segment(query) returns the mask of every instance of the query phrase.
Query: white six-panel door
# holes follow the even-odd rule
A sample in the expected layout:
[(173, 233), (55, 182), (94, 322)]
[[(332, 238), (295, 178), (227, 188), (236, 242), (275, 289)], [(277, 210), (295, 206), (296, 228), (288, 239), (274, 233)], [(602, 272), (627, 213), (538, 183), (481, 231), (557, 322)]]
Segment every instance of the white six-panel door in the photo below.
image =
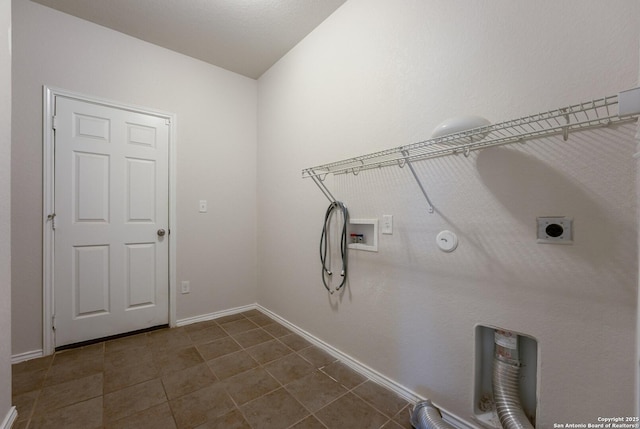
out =
[(169, 127), (164, 118), (65, 97), (57, 96), (55, 100), (55, 188), (54, 279), (55, 347), (161, 325), (168, 323), (168, 258), (169, 254), (168, 207), (168, 159)]

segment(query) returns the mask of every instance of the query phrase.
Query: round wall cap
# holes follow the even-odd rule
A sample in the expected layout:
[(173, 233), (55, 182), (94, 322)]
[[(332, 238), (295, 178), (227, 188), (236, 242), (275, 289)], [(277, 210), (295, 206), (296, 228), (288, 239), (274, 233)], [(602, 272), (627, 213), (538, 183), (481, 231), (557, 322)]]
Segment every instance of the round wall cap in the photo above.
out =
[(445, 252), (451, 252), (455, 250), (458, 244), (458, 239), (456, 234), (448, 230), (444, 230), (439, 233), (436, 238), (436, 241), (440, 249)]

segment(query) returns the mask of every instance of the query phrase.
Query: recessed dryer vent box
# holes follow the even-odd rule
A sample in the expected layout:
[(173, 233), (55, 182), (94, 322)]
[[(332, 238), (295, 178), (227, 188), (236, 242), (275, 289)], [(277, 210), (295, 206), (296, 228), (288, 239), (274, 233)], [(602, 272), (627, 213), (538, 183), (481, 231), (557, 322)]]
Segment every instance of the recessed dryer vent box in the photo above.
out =
[(572, 244), (573, 242), (572, 219), (567, 217), (537, 217), (537, 243), (556, 244)]
[[(473, 418), (482, 427), (488, 429), (502, 429), (496, 410), (493, 387), (494, 362), (496, 353), (496, 330), (505, 330), (499, 327), (478, 325), (475, 328), (475, 356)], [(530, 422), (535, 422), (537, 413), (538, 395), (538, 341), (533, 337), (517, 332), (510, 332), (515, 335), (516, 345), (511, 347), (517, 349), (519, 365), (518, 388), (518, 396), (522, 409)]]
[(349, 249), (370, 251), (374, 252), (378, 252), (378, 219), (349, 219), (348, 237), (347, 235)]

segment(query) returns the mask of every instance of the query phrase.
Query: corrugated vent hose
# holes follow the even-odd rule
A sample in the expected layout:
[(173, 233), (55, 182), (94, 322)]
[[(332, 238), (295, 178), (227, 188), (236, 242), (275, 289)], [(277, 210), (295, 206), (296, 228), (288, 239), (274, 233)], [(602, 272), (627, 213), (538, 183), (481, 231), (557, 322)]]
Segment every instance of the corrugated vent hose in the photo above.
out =
[(520, 401), (518, 380), (519, 380), (520, 367), (518, 347), (518, 335), (508, 331), (495, 330), (494, 343), (494, 355), (492, 385), (495, 405), (497, 413), (501, 424), (504, 429), (534, 429), (534, 427), (529, 421), (525, 414)]
[(417, 403), (414, 407), (411, 417), (411, 424), (418, 429), (455, 429), (454, 427), (444, 421), (438, 409), (432, 404), (430, 400), (426, 400)]
[[(499, 419), (503, 429), (534, 429), (523, 411), (520, 400), (518, 383), (520, 367), (518, 351), (518, 336), (508, 331), (496, 330), (494, 338), (495, 345), (492, 383), (494, 398)], [(444, 421), (439, 411), (428, 399), (417, 403), (414, 407), (411, 416), (411, 424), (417, 429), (456, 429)]]

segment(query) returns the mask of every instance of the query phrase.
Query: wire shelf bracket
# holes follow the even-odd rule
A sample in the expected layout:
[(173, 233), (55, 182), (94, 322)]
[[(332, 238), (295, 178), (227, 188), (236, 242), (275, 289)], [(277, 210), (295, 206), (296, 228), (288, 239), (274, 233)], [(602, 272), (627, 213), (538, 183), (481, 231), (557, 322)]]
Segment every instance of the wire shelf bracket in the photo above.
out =
[(424, 187), (411, 163), (407, 158), (410, 156), (408, 151), (400, 151), (405, 157), (401, 166), (400, 164), (398, 165), (402, 168), (404, 165), (408, 166), (421, 191), (425, 198), (428, 205), (428, 213), (434, 213), (434, 208), (432, 204)]
[(564, 141), (568, 140), (570, 132), (602, 127), (628, 122), (637, 121), (640, 114), (640, 86), (614, 95), (520, 118), (450, 134), (415, 143), (309, 168), (302, 169), (302, 178), (311, 178), (330, 202), (336, 201), (324, 182), (329, 173), (334, 175), (351, 173), (356, 175), (365, 170), (393, 166), (408, 166), (427, 202), (429, 212), (434, 213), (434, 207), (412, 164), (417, 161), (446, 156), (463, 154), (468, 157), (471, 151), (497, 146), (523, 142), (527, 140), (555, 135), (562, 135)]
[(325, 184), (324, 181), (329, 173), (322, 175), (315, 175), (315, 174), (310, 176), (314, 182), (329, 201), (332, 203), (336, 202), (336, 200), (331, 193)]

